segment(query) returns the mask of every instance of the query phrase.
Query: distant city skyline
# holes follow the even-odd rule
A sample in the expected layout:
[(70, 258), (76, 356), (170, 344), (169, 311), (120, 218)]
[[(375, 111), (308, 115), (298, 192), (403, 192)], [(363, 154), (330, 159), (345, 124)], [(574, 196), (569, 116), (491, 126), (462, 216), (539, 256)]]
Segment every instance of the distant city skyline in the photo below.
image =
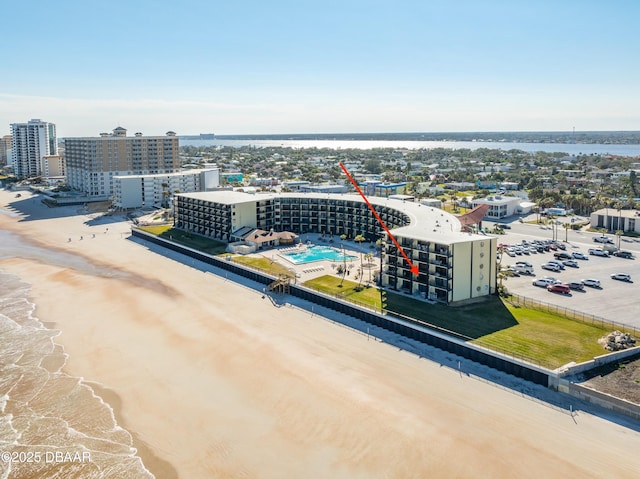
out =
[(3, 36), (11, 47), (6, 49), (0, 85), (0, 136), (10, 133), (9, 125), (39, 118), (57, 125), (58, 137), (93, 136), (120, 126), (149, 135), (162, 135), (171, 129), (181, 136), (200, 133), (233, 134), (500, 131), (640, 130), (640, 67), (635, 60), (640, 37), (635, 21), (640, 17), (640, 3), (632, 0), (507, 2), (502, 0), (472, 1), (329, 1), (310, 4), (283, 0), (230, 2), (187, 1), (176, 4), (160, 0), (116, 1), (100, 4), (63, 0), (59, 2), (13, 2), (3, 7)]

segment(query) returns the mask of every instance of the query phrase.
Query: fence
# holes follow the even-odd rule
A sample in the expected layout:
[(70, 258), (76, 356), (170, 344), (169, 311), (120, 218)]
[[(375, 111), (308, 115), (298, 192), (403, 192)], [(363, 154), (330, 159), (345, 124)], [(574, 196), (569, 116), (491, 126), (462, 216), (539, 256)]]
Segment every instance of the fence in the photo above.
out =
[(304, 287), (323, 294), (343, 301), (347, 301), (356, 305), (362, 308), (370, 310), (381, 314), (385, 314), (386, 309), (382, 307), (382, 301), (376, 305), (372, 305), (368, 303), (345, 297), (345, 293), (334, 293), (325, 291), (320, 288), (312, 286), (314, 285), (305, 284)]
[[(415, 320), (409, 322), (402, 319), (374, 312), (369, 305), (366, 309), (346, 301), (344, 298), (338, 298), (297, 285), (291, 285), (290, 293), (291, 295), (348, 315), (384, 329), (438, 348), (538, 384), (548, 386), (550, 372), (533, 364), (528, 364), (512, 356), (510, 358), (456, 338), (450, 337), (416, 324)], [(276, 277), (265, 274), (234, 262), (205, 254), (193, 249), (163, 239), (138, 229), (134, 228), (131, 235), (143, 239), (198, 260), (250, 279), (264, 285), (270, 284)]]
[(516, 305), (553, 313), (564, 316), (569, 319), (582, 322), (586, 324), (597, 325), (603, 327), (607, 327), (631, 334), (633, 337), (638, 338), (638, 331), (634, 326), (630, 326), (622, 323), (608, 320), (604, 318), (587, 313), (562, 306), (552, 304), (530, 298), (513, 293), (510, 293), (508, 299), (509, 302)]

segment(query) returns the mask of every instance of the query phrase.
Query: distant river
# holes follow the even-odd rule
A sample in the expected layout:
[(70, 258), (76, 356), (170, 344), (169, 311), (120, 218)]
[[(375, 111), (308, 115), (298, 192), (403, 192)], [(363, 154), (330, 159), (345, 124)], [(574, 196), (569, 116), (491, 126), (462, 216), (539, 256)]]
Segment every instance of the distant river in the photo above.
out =
[(225, 146), (234, 147), (253, 146), (258, 148), (263, 147), (282, 147), (306, 149), (312, 148), (347, 149), (361, 149), (365, 150), (377, 148), (410, 149), (431, 149), (442, 148), (455, 150), (460, 149), (467, 149), (474, 150), (483, 148), (490, 149), (510, 150), (515, 149), (530, 152), (563, 152), (571, 155), (590, 154), (610, 154), (620, 156), (640, 156), (640, 145), (634, 144), (576, 144), (554, 143), (539, 143), (472, 141), (415, 141), (381, 140), (297, 140), (236, 139), (232, 140), (223, 139), (201, 140), (194, 140), (180, 139), (180, 146)]

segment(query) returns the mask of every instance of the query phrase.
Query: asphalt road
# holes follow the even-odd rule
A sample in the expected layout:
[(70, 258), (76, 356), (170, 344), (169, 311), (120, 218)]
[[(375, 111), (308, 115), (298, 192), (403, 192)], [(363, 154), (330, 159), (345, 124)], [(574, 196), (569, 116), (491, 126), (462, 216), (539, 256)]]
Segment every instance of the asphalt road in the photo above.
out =
[[(542, 264), (554, 258), (553, 251), (541, 253), (511, 257), (505, 254), (502, 260), (502, 265), (512, 265), (519, 261), (527, 261), (534, 266), (534, 274), (508, 278), (503, 282), (510, 292), (549, 303), (562, 306), (601, 317), (607, 320), (625, 324), (640, 330), (640, 315), (638, 309), (638, 293), (640, 293), (640, 240), (621, 237), (620, 249), (632, 252), (634, 259), (590, 256), (587, 249), (602, 246), (592, 240), (594, 236), (599, 236), (599, 233), (568, 230), (567, 252), (580, 251), (588, 256), (588, 260), (578, 260), (579, 268), (566, 267), (562, 272), (553, 272), (541, 268)], [(511, 229), (499, 236), (498, 243), (515, 244), (536, 239), (552, 239), (553, 235), (551, 228), (530, 224), (516, 222), (510, 223)], [(545, 288), (531, 285), (534, 278), (544, 276), (552, 276), (563, 282), (593, 278), (601, 281), (601, 289), (585, 287), (585, 292), (573, 291), (568, 295), (548, 292)], [(631, 275), (632, 283), (610, 279), (612, 273), (626, 273)], [(565, 242), (565, 230), (559, 225), (557, 233), (558, 241)], [(492, 223), (483, 222), (483, 226), (491, 227)], [(612, 239), (616, 242), (615, 235), (609, 235)]]

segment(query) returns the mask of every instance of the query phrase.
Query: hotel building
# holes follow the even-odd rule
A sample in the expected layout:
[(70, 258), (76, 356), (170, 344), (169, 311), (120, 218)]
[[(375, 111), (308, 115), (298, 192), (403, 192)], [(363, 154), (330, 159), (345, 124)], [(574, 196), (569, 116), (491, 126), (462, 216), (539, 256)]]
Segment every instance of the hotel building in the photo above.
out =
[(352, 238), (361, 233), (369, 242), (383, 238), (381, 277), (382, 285), (411, 294), (449, 304), (493, 294), (496, 286), (496, 238), (463, 232), (461, 223), (456, 217), (441, 210), (410, 202), (371, 197), (369, 201), (390, 230), (413, 265), (418, 267), (419, 275), (414, 275), (409, 264), (379, 223), (361, 197), (354, 195), (338, 195), (293, 193), (254, 195), (238, 192), (216, 192), (176, 194), (174, 204), (175, 226), (189, 232), (224, 241), (230, 241), (236, 231), (248, 227), (277, 232), (288, 231), (298, 234), (321, 233), (338, 237), (344, 234)]
[(203, 169), (196, 169), (166, 174), (118, 176), (114, 176), (114, 195), (113, 206), (123, 209), (138, 208), (147, 205), (160, 206), (169, 202), (175, 193), (185, 193), (211, 190), (220, 187), (220, 177), (218, 168), (207, 168)]
[(164, 174), (176, 172), (180, 170), (179, 149), (179, 140), (174, 132), (167, 132), (166, 136), (144, 136), (140, 132), (131, 137), (127, 137), (127, 130), (118, 126), (111, 134), (103, 133), (99, 137), (65, 138), (64, 143), (68, 186), (96, 199), (110, 199), (114, 192), (115, 176)]
[(40, 176), (43, 174), (43, 157), (57, 154), (56, 128), (54, 124), (42, 121), (38, 119), (33, 119), (26, 123), (17, 123), (11, 124), (12, 138), (12, 148), (11, 159), (16, 177), (21, 178), (26, 178)]

